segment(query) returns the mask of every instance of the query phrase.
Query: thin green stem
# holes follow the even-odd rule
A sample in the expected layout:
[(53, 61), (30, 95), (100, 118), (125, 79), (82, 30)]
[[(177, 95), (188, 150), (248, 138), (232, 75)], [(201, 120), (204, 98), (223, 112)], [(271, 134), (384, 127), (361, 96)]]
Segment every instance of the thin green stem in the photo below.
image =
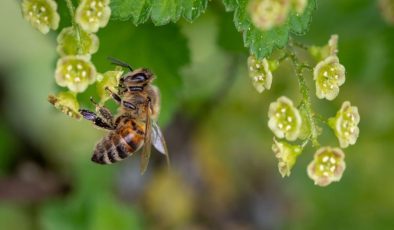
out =
[(73, 27), (75, 35), (77, 41), (78, 49), (78, 53), (81, 54), (82, 52), (81, 38), (80, 33), (80, 29), (78, 25), (75, 20), (75, 9), (73, 5), (72, 0), (65, 0), (67, 4), (67, 7), (69, 11), (71, 18), (72, 27)]
[[(298, 79), (301, 95), (302, 93), (302, 99), (301, 104), (304, 108), (306, 112), (306, 116), (311, 128), (311, 135), (309, 139), (311, 140), (314, 147), (318, 147), (320, 145), (317, 139), (318, 135), (318, 128), (315, 120), (313, 111), (312, 109), (310, 92), (303, 75), (303, 69), (309, 69), (311, 68), (307, 65), (300, 62), (295, 53), (292, 49), (288, 49), (288, 54), (291, 59), (292, 60), (295, 67), (295, 72)], [(292, 46), (289, 47), (292, 48)]]

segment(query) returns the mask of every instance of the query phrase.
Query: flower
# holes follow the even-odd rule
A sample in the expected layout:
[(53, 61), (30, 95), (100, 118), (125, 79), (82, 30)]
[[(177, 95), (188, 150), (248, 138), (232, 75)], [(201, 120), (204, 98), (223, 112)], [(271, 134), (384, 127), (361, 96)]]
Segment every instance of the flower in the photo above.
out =
[(381, 0), (379, 1), (379, 5), (381, 12), (381, 13), (383, 17), (386, 21), (388, 23), (392, 25), (394, 25), (394, 1), (390, 0)]
[(253, 55), (248, 58), (249, 76), (253, 81), (253, 85), (258, 92), (261, 93), (266, 89), (269, 90), (271, 86), (272, 82), (272, 72), (271, 72), (269, 64), (266, 58), (262, 59), (261, 61), (256, 59)]
[(73, 118), (80, 119), (81, 117), (80, 113), (78, 112), (79, 108), (79, 104), (74, 93), (70, 92), (60, 92), (57, 96), (51, 95), (48, 96), (48, 100), (51, 104), (55, 106), (55, 108), (59, 110), (65, 114)]
[(100, 27), (105, 27), (109, 20), (111, 14), (111, 10), (109, 6), (109, 0), (82, 0), (78, 7), (77, 7), (75, 19), (78, 24), (87, 32), (97, 32)]
[(308, 4), (308, 0), (292, 0), (292, 5), (296, 12), (296, 13), (301, 14), (303, 13), (305, 9)]
[(108, 71), (103, 74), (98, 76), (96, 85), (98, 94), (99, 95), (101, 99), (101, 103), (103, 103), (109, 99), (111, 97), (105, 89), (107, 87), (113, 91), (116, 92), (117, 86), (118, 86), (118, 82), (123, 73), (123, 71), (113, 70), (115, 71)]
[(274, 144), (272, 145), (272, 149), (274, 152), (276, 157), (279, 161), (278, 166), (279, 171), (282, 176), (282, 177), (289, 176), (290, 176), (292, 167), (293, 167), (296, 162), (297, 157), (301, 154), (302, 150), (302, 147), (298, 145), (292, 145), (288, 143), (284, 142), (278, 142), (274, 137)]
[(339, 63), (339, 60), (337, 56), (330, 56), (318, 63), (314, 69), (313, 74), (316, 86), (316, 96), (320, 99), (326, 98), (328, 100), (333, 100), (337, 96), (339, 92), (339, 88), (345, 81), (345, 67)]
[(38, 29), (41, 33), (45, 34), (49, 33), (49, 29), (57, 30), (59, 24), (60, 18), (59, 14), (57, 12), (57, 3), (53, 0), (23, 0), (22, 5), (22, 13), (25, 19), (31, 23), (34, 28)]
[(337, 148), (326, 147), (322, 147), (315, 153), (313, 161), (308, 165), (307, 171), (308, 175), (315, 183), (315, 185), (322, 186), (328, 186), (331, 182), (335, 182), (340, 180), (344, 171), (346, 167), (344, 160), (345, 155), (341, 149)]
[(58, 60), (56, 69), (55, 73), (55, 77), (56, 83), (60, 86), (64, 87), (68, 87), (70, 91), (77, 92), (81, 92), (85, 91), (88, 86), (89, 85), (95, 82), (96, 78), (96, 70), (93, 64), (90, 62), (88, 57), (84, 56), (65, 56)]
[(355, 106), (351, 106), (350, 101), (345, 101), (342, 105), (340, 110), (337, 112), (336, 116), (329, 119), (328, 121), (330, 126), (334, 131), (339, 141), (341, 148), (346, 148), (350, 145), (354, 145), (359, 135), (359, 129), (358, 125), (360, 121), (360, 116), (358, 112), (358, 108)]
[(297, 108), (295, 108), (292, 101), (286, 97), (282, 95), (277, 101), (270, 104), (268, 114), (269, 118), (268, 125), (274, 134), (279, 138), (285, 138), (290, 141), (294, 141), (299, 135), (302, 123), (301, 117), (299, 112)]
[(248, 6), (249, 13), (253, 24), (258, 28), (265, 31), (273, 28), (274, 27), (282, 25), (286, 21), (290, 7), (290, 0), (252, 0)]
[(71, 55), (88, 55), (97, 52), (99, 45), (99, 39), (95, 34), (89, 33), (79, 28), (79, 41), (78, 41), (73, 27), (68, 27), (63, 29), (57, 38), (58, 45), (57, 48), (58, 53), (62, 56)]

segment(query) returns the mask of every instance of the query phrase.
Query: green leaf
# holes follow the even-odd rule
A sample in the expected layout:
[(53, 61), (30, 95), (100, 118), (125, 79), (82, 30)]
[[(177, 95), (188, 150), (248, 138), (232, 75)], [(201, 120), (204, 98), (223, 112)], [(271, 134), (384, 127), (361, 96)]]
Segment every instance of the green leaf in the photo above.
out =
[(283, 48), (287, 43), (290, 33), (297, 35), (304, 35), (308, 29), (311, 19), (312, 14), (316, 8), (316, 0), (309, 0), (308, 4), (302, 15), (298, 15), (293, 11), (291, 11), (288, 20), (281, 26), (279, 26), (267, 31), (263, 31), (255, 27), (251, 22), (247, 8), (248, 0), (223, 0), (226, 10), (234, 10), (234, 22), (237, 30), (243, 33), (244, 46), (249, 47), (250, 52), (258, 58), (261, 59), (271, 54), (272, 50), (275, 48)]
[(134, 68), (145, 67), (149, 69), (156, 75), (156, 80), (152, 83), (159, 87), (161, 95), (161, 110), (159, 120), (161, 125), (168, 122), (181, 101), (180, 91), (181, 85), (181, 78), (179, 72), (180, 68), (189, 63), (190, 58), (186, 40), (176, 25), (169, 25), (165, 27), (156, 27), (151, 24), (145, 24), (138, 27), (138, 29), (128, 22), (110, 23), (108, 26), (100, 30), (98, 34), (101, 42), (99, 52), (93, 56), (93, 60), (99, 72), (105, 72), (114, 68), (107, 59), (108, 56), (112, 56), (129, 63)]
[(158, 26), (166, 24), (170, 22), (175, 22), (179, 20), (181, 16), (191, 23), (193, 21), (204, 12), (207, 7), (208, 0), (112, 0), (110, 4), (112, 12), (111, 19), (118, 20), (127, 20), (131, 19), (136, 26), (147, 21), (150, 17), (153, 23)]

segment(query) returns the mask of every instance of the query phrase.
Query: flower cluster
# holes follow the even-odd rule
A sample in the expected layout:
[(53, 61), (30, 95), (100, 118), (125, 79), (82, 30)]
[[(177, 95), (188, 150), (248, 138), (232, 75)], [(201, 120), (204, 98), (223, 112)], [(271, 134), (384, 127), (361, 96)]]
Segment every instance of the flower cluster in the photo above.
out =
[(85, 31), (92, 32), (97, 32), (100, 27), (105, 27), (109, 20), (111, 14), (111, 10), (109, 6), (109, 0), (82, 0), (78, 7), (76, 11), (76, 21)]
[(48, 33), (50, 29), (56, 30), (58, 28), (60, 17), (57, 11), (57, 3), (53, 0), (23, 0), (22, 5), (22, 13), (25, 19), (31, 23), (34, 28), (38, 29), (41, 33), (46, 34)]
[[(300, 60), (294, 49), (295, 43), (291, 42), (285, 53), (276, 60), (271, 58), (267, 59), (257, 60), (252, 55), (248, 59), (248, 65), (249, 75), (252, 80), (255, 87), (259, 93), (271, 88), (272, 80), (272, 70), (277, 68), (280, 61), (290, 58), (294, 64), (296, 74), (300, 88), (302, 98), (299, 104), (295, 106), (292, 100), (284, 96), (279, 97), (276, 101), (270, 104), (268, 114), (268, 126), (276, 138), (283, 139), (279, 140), (274, 138), (272, 149), (278, 161), (278, 168), (282, 177), (290, 176), (292, 168), (308, 143), (311, 142), (313, 147), (317, 148), (313, 161), (309, 164), (307, 172), (309, 177), (319, 186), (327, 186), (332, 182), (340, 180), (345, 169), (344, 154), (340, 148), (320, 147), (318, 139), (323, 130), (318, 123), (323, 122), (333, 129), (341, 148), (345, 148), (356, 143), (359, 133), (358, 125), (360, 121), (360, 118), (357, 107), (353, 106), (347, 100), (343, 103), (341, 108), (335, 116), (326, 120), (312, 110), (311, 100), (309, 90), (303, 75), (304, 68), (313, 71), (313, 79), (315, 82), (317, 98), (331, 100), (335, 99), (339, 93), (339, 87), (345, 83), (345, 68), (340, 63), (337, 55), (338, 51), (338, 35), (332, 35), (327, 45), (320, 47), (317, 46), (307, 47), (301, 44), (296, 44), (298, 48), (302, 48), (309, 52), (311, 56), (317, 59), (317, 65), (313, 68), (306, 62)], [(302, 141), (302, 143), (290, 143), (298, 140)]]
[[(91, 61), (91, 55), (97, 52), (99, 47), (99, 38), (92, 32), (97, 32), (100, 27), (104, 27), (108, 22), (110, 17), (111, 11), (109, 7), (109, 0), (82, 0), (74, 13), (73, 1), (66, 0), (67, 6), (70, 12), (72, 22), (72, 26), (63, 28), (57, 38), (57, 51), (60, 56), (56, 66), (55, 75), (55, 80), (58, 85), (62, 87), (66, 87), (70, 91), (61, 92), (56, 96), (50, 95), (48, 98), (49, 102), (62, 112), (74, 118), (79, 118), (78, 108), (79, 106), (76, 98), (77, 94), (85, 91), (87, 87), (95, 82), (98, 74), (95, 67)], [(23, 0), (21, 5), (23, 16), (37, 29), (44, 34), (48, 33), (50, 29), (56, 30), (58, 28), (60, 17), (57, 11), (57, 3), (53, 0)], [(110, 83), (106, 74), (102, 79), (101, 85)], [(104, 88), (105, 86), (98, 86), (98, 88)]]

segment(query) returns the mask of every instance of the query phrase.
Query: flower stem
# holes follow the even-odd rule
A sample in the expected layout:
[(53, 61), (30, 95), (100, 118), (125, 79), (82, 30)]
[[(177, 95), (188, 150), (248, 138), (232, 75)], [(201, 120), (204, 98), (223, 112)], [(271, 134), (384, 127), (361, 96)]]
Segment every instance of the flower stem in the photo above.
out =
[(314, 114), (312, 109), (310, 92), (303, 75), (303, 69), (310, 69), (312, 68), (308, 65), (300, 62), (298, 58), (292, 48), (292, 44), (290, 42), (290, 49), (287, 50), (288, 54), (288, 55), (291, 59), (295, 67), (295, 72), (298, 79), (300, 90), (302, 97), (301, 106), (303, 106), (306, 112), (307, 119), (309, 124), (311, 128), (311, 134), (310, 139), (312, 143), (312, 146), (317, 147), (320, 145), (317, 139), (318, 135), (318, 129), (317, 125), (315, 121)]
[(74, 29), (75, 35), (77, 41), (78, 47), (78, 53), (80, 54), (82, 51), (81, 38), (80, 33), (80, 29), (78, 25), (75, 20), (75, 9), (73, 5), (72, 0), (66, 0), (67, 6), (68, 9), (71, 17), (71, 21), (73, 29)]

